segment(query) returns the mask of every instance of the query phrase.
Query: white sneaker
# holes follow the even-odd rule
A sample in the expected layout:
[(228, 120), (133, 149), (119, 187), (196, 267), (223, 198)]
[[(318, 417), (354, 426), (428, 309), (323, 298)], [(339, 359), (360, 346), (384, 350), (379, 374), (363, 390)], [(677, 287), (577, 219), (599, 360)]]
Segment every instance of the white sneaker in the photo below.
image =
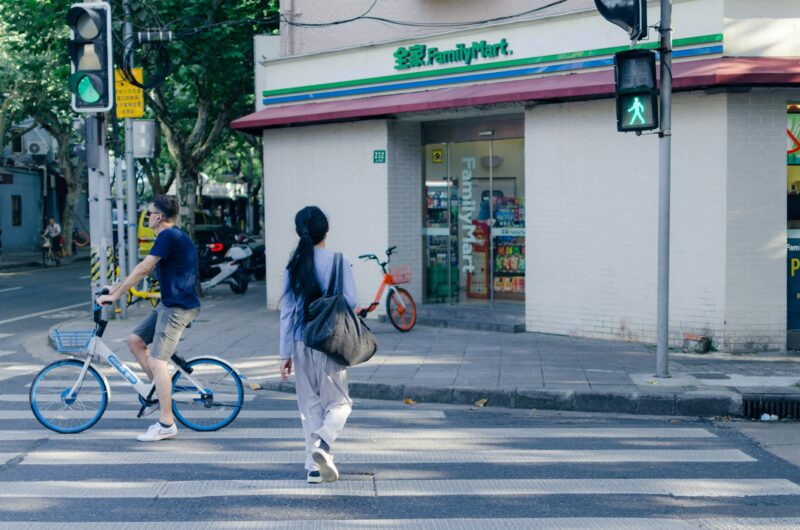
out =
[(158, 421), (155, 424), (151, 425), (145, 433), (137, 436), (137, 440), (144, 442), (151, 442), (176, 437), (178, 430), (175, 423), (168, 428), (163, 427)]
[(323, 482), (333, 482), (337, 481), (339, 477), (339, 473), (333, 461), (333, 457), (326, 451), (320, 448), (316, 448), (311, 455), (313, 459), (319, 467), (319, 471), (322, 478)]

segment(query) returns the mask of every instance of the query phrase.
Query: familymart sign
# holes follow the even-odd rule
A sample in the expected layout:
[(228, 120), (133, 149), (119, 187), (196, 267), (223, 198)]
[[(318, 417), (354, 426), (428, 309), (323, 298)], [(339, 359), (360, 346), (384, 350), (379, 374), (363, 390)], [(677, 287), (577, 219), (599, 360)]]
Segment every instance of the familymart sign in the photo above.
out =
[(455, 49), (444, 50), (424, 44), (418, 44), (411, 46), (397, 48), (393, 55), (395, 59), (394, 69), (401, 70), (436, 65), (451, 64), (455, 63), (469, 65), (475, 60), (492, 58), (514, 54), (508, 47), (508, 41), (503, 37), (498, 43), (489, 43), (484, 40), (467, 45), (463, 43), (457, 43)]

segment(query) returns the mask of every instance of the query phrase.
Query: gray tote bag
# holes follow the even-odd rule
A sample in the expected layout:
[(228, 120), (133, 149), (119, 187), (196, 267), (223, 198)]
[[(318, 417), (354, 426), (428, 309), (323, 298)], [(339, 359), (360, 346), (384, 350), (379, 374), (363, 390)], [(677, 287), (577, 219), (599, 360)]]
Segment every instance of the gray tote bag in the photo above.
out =
[(346, 366), (353, 366), (366, 362), (377, 352), (377, 342), (375, 336), (360, 317), (355, 314), (343, 295), (343, 261), (341, 253), (336, 253), (328, 287), (323, 296), (311, 303), (308, 311), (304, 342), (307, 347), (323, 352), (337, 362)]

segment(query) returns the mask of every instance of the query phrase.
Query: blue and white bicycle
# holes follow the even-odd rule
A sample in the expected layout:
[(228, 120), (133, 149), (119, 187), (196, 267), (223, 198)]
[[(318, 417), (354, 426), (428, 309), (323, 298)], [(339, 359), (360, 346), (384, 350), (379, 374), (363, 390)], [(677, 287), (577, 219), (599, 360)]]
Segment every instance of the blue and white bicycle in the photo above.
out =
[[(146, 384), (136, 376), (101, 339), (107, 324), (102, 318), (101, 308), (95, 305), (94, 312), (95, 329), (88, 331), (56, 331), (52, 334), (59, 352), (86, 356), (83, 360), (74, 358), (55, 361), (42, 369), (34, 379), (30, 389), (29, 399), (33, 413), (38, 421), (47, 428), (60, 433), (78, 433), (95, 425), (103, 416), (110, 398), (110, 386), (105, 376), (91, 364), (95, 358), (105, 359), (137, 393), (141, 407), (137, 417), (141, 417), (147, 408), (158, 404), (154, 384)], [(172, 379), (173, 415), (186, 427), (199, 431), (215, 431), (228, 425), (239, 415), (244, 399), (244, 389), (240, 373), (223, 359), (212, 356), (197, 357), (187, 361), (176, 353), (170, 358), (176, 369)]]

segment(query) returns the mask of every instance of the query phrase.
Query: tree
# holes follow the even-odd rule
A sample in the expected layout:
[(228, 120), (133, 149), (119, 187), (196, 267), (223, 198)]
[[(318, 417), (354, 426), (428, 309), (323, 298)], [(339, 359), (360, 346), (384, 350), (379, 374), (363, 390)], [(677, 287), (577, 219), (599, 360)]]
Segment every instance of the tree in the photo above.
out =
[[(146, 101), (158, 120), (169, 152), (174, 161), (178, 196), (181, 206), (179, 225), (193, 235), (194, 213), (198, 205), (197, 195), (200, 173), (218, 147), (226, 144), (234, 134), (228, 127), (230, 120), (253, 110), (253, 35), (277, 29), (277, 1), (242, 0), (162, 0), (157, 4), (159, 20), (168, 20), (170, 15), (181, 17), (166, 26), (180, 34), (198, 30), (195, 35), (167, 44), (173, 68), (164, 83), (145, 93)], [(142, 6), (134, 12), (138, 24), (145, 24), (152, 28), (157, 21), (151, 11)]]
[(30, 117), (51, 134), (57, 143), (55, 157), (67, 186), (67, 193), (62, 222), (62, 231), (65, 239), (64, 252), (71, 253), (72, 227), (75, 205), (79, 192), (86, 184), (85, 163), (72, 155), (71, 146), (80, 140), (72, 126), (74, 115), (70, 108), (70, 99), (67, 87), (70, 70), (66, 47), (68, 36), (65, 17), (71, 2), (64, 0), (19, 0), (14, 2), (0, 2), (0, 19), (5, 23), (0, 44), (0, 51), (17, 72), (12, 95), (17, 117)]

